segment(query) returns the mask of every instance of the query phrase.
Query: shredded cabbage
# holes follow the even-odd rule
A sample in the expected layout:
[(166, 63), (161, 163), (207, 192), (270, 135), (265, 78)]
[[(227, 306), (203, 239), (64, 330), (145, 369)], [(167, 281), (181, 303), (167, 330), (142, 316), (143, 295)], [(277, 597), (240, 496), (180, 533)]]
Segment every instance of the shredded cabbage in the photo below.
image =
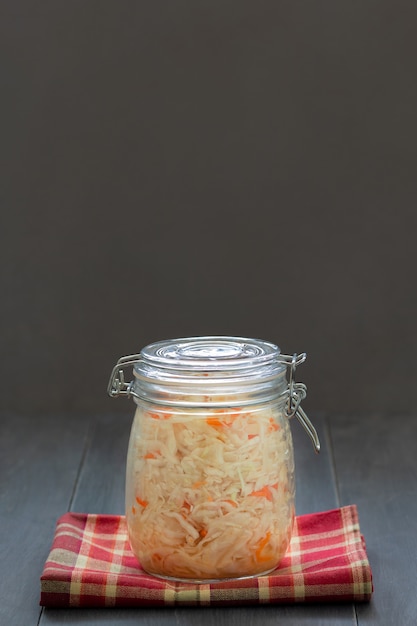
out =
[(148, 408), (138, 405), (129, 446), (126, 497), (126, 509), (129, 537), (132, 549), (144, 570), (155, 575), (183, 580), (211, 580), (258, 575), (269, 572), (276, 568), (288, 547), (294, 515), (294, 472), (291, 437), (287, 420), (278, 406), (234, 409), (185, 409), (169, 411), (154, 406)]

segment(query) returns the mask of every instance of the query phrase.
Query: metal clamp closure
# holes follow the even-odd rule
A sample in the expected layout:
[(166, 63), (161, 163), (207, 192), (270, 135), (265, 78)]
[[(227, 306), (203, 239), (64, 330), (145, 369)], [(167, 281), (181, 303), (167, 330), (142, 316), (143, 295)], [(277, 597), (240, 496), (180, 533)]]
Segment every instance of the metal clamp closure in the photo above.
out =
[(108, 385), (107, 392), (110, 397), (117, 397), (121, 395), (127, 396), (136, 395), (132, 390), (133, 380), (129, 382), (125, 382), (124, 371), (125, 368), (134, 366), (134, 364), (140, 360), (140, 355), (129, 355), (119, 359), (112, 371)]
[(295, 383), (295, 371), (297, 366), (305, 361), (306, 357), (304, 352), (299, 355), (295, 354), (293, 356), (281, 355), (281, 360), (289, 367), (288, 396), (286, 411), (286, 416), (290, 419), (295, 416), (304, 428), (311, 440), (316, 453), (320, 453), (320, 441), (316, 429), (301, 406), (301, 402), (307, 396), (307, 387), (302, 383)]

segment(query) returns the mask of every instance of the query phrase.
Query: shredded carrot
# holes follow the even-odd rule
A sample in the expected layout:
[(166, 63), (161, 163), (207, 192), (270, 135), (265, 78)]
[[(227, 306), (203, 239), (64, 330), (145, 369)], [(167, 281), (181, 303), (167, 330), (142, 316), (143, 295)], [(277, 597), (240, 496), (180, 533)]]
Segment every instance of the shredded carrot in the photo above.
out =
[(268, 486), (264, 486), (262, 489), (255, 491), (248, 495), (259, 497), (264, 497), (269, 500), (271, 501), (272, 499), (272, 495), (270, 490)]
[(206, 481), (197, 481), (192, 485), (192, 489), (197, 489), (206, 484)]
[(215, 411), (216, 415), (220, 415), (224, 416), (222, 420), (217, 417), (210, 417), (206, 418), (206, 423), (215, 428), (219, 428), (230, 427), (235, 419), (239, 417), (241, 413), (241, 409), (237, 408), (234, 412), (231, 412), (227, 409), (218, 409)]
[(171, 413), (166, 413), (160, 412), (162, 413), (152, 412), (148, 412), (147, 415), (152, 418), (155, 419), (169, 419), (173, 416), (172, 415)]
[(256, 550), (256, 558), (258, 562), (267, 561), (271, 558), (271, 554), (267, 555), (262, 553), (264, 549), (268, 544), (270, 540), (271, 535), (272, 534), (268, 531), (264, 538), (263, 538), (259, 541), (258, 546)]
[(280, 427), (275, 421), (272, 417), (269, 420), (270, 424), (268, 430), (271, 431), (276, 431), (280, 429)]
[(151, 452), (147, 453), (144, 457), (146, 459), (155, 459), (157, 458), (155, 454)]
[(181, 513), (184, 518), (190, 513), (191, 509), (191, 504), (188, 502), (184, 500), (181, 509), (185, 509), (185, 513)]
[(238, 506), (236, 502), (234, 500), (228, 499), (223, 501), (226, 502), (230, 504), (235, 507), (237, 507)]
[(133, 505), (131, 508), (133, 515), (137, 514), (136, 513), (136, 509)]
[(215, 417), (211, 417), (206, 419), (206, 423), (214, 428), (222, 428), (227, 425), (226, 424), (225, 422)]
[(199, 531), (200, 538), (204, 538), (208, 533), (207, 529), (204, 528)]
[(191, 509), (191, 504), (185, 500), (184, 501), (182, 504), (180, 512), (181, 516), (183, 519), (187, 519), (187, 517), (190, 513)]
[(143, 500), (137, 496), (136, 497), (136, 502), (143, 507), (146, 507), (148, 504), (149, 503), (145, 500)]

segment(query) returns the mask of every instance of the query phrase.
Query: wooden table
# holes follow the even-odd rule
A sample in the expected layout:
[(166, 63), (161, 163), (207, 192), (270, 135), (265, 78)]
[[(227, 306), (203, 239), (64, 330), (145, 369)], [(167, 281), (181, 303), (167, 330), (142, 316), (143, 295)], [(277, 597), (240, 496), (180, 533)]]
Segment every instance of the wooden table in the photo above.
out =
[(157, 626), (202, 624), (208, 626), (304, 625), (370, 624), (404, 626), (417, 624), (417, 459), (417, 418), (412, 415), (313, 415), (322, 443), (322, 453), (316, 456), (307, 437), (297, 422), (292, 423), (297, 467), (297, 514), (329, 509), (356, 502), (373, 572), (375, 592), (370, 604), (356, 604), (236, 607), (236, 608), (96, 609), (51, 610), (39, 608), (39, 577), (52, 540), (56, 519), (65, 511), (123, 513), (125, 457), (133, 409), (130, 415), (76, 416), (45, 416), (1, 415), (0, 498), (1, 521), (0, 554), (0, 624), (6, 626), (51, 626), (57, 624), (105, 624)]

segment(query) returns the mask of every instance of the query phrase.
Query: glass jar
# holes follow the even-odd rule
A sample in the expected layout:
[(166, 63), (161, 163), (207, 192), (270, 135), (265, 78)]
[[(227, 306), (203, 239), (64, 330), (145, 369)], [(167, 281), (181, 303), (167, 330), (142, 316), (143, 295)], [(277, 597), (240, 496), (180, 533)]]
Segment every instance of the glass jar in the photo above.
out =
[[(145, 571), (159, 577), (190, 582), (204, 582), (263, 575), (275, 570), (287, 550), (293, 525), (295, 492), (293, 448), (288, 418), (296, 415), (307, 430), (318, 452), (319, 446), (316, 432), (299, 404), (306, 394), (305, 386), (294, 381), (294, 368), (305, 359), (305, 354), (289, 357), (281, 354), (278, 347), (266, 341), (232, 337), (194, 337), (158, 342), (145, 347), (140, 354), (121, 358), (113, 369), (108, 391), (111, 396), (128, 395), (133, 397), (137, 406), (129, 443), (126, 477), (126, 519), (131, 548)], [(134, 379), (127, 384), (124, 378), (124, 369), (133, 366)], [(287, 367), (290, 367), (290, 379), (287, 383)]]

